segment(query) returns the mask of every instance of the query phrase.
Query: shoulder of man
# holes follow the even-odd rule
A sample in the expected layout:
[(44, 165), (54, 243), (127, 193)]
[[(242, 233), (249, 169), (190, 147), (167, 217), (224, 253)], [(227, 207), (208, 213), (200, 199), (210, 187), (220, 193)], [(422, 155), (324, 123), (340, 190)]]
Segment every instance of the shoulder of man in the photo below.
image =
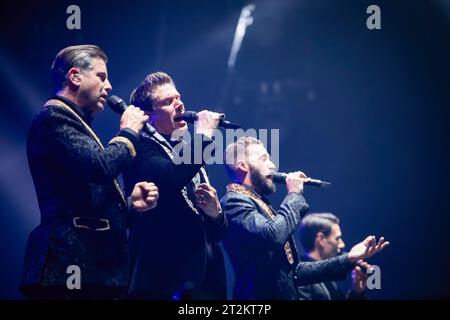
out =
[(44, 106), (43, 106), (39, 113), (36, 114), (34, 118), (35, 121), (45, 121), (52, 118), (68, 118), (72, 119), (77, 120), (77, 117), (71, 112), (70, 111), (55, 105), (46, 105)]
[(251, 198), (247, 195), (236, 191), (232, 191), (228, 190), (227, 191), (220, 201), (226, 202), (231, 201), (234, 199), (240, 199), (247, 200), (251, 201)]
[(51, 105), (47, 105), (42, 108), (33, 118), (29, 129), (30, 133), (28, 134), (32, 134), (43, 130), (47, 132), (64, 131), (64, 126), (67, 125), (78, 127), (82, 127), (82, 123), (78, 120), (76, 116), (69, 111), (57, 106)]
[(226, 214), (230, 214), (236, 207), (253, 207), (256, 209), (259, 207), (256, 202), (256, 201), (251, 198), (247, 195), (234, 191), (228, 191), (221, 199), (220, 201), (221, 205), (224, 210)]

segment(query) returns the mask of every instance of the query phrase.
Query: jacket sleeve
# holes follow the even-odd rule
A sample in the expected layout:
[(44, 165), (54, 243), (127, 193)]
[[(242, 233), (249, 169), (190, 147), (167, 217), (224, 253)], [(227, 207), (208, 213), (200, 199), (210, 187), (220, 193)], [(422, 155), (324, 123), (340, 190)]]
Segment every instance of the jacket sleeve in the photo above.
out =
[(80, 175), (84, 175), (88, 181), (99, 184), (109, 182), (118, 176), (127, 165), (130, 164), (136, 153), (136, 145), (139, 141), (128, 130), (121, 130), (109, 143), (103, 151), (92, 137), (86, 133), (85, 127), (69, 113), (59, 110), (49, 110), (44, 120), (45, 132), (45, 137), (49, 143), (50, 147), (56, 151), (55, 153), (62, 164), (77, 171)]
[(314, 300), (314, 287), (313, 289), (312, 285), (303, 285), (305, 286), (301, 286), (297, 287), (298, 295), (299, 300)]
[(228, 221), (226, 215), (222, 211), (222, 214), (216, 219), (212, 219), (204, 214), (205, 223), (206, 235), (208, 242), (215, 243), (217, 243), (221, 241), (225, 235), (226, 232), (228, 227)]
[(284, 244), (293, 233), (301, 218), (301, 214), (309, 208), (303, 196), (299, 193), (289, 193), (285, 198), (277, 214), (273, 220), (267, 218), (259, 212), (255, 203), (247, 196), (230, 193), (222, 200), (222, 207), (228, 218), (234, 222), (245, 233), (256, 241), (262, 241), (277, 245)]
[(296, 266), (294, 277), (296, 286), (302, 286), (320, 282), (324, 282), (344, 280), (348, 271), (349, 271), (353, 268), (354, 264), (348, 261), (348, 254), (344, 254), (337, 257), (318, 261), (302, 261)]

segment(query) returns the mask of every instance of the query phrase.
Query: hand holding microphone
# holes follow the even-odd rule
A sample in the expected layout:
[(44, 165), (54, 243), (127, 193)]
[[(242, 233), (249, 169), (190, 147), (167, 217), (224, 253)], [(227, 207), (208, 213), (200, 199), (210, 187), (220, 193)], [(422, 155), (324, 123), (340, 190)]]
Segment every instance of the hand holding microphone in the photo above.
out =
[(298, 171), (296, 172), (292, 172), (287, 174), (285, 180), (286, 186), (288, 193), (294, 192), (299, 193), (303, 192), (304, 183), (309, 180), (305, 173), (301, 172), (302, 171)]
[(196, 121), (194, 122), (195, 130), (194, 128), (196, 134), (202, 134), (209, 138), (211, 138), (215, 129), (217, 129), (222, 115), (218, 113), (209, 111), (207, 110), (203, 110), (197, 113), (196, 114)]
[(150, 135), (152, 135), (155, 133), (155, 129), (147, 123), (148, 117), (142, 110), (136, 107), (132, 106), (128, 107), (124, 101), (118, 96), (113, 95), (107, 98), (107, 102), (113, 111), (117, 113), (122, 115), (120, 122), (120, 128), (122, 129), (127, 127), (133, 130), (139, 134), (142, 129), (145, 132)]
[(120, 122), (120, 129), (128, 128), (134, 130), (138, 135), (140, 132), (143, 128), (145, 123), (148, 121), (149, 117), (140, 109), (132, 105), (131, 105), (126, 108), (121, 117)]

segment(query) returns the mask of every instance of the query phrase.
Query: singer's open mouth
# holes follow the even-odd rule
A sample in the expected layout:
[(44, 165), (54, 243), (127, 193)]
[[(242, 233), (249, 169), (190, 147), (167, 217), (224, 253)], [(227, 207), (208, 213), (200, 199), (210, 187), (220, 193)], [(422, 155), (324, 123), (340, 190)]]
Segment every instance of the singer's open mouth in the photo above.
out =
[(187, 123), (183, 118), (182, 120), (181, 115), (179, 115), (174, 118), (174, 123), (179, 127), (184, 127), (188, 124)]
[(183, 121), (182, 117), (184, 113), (180, 113), (182, 114), (179, 114), (174, 117), (174, 121), (177, 122)]

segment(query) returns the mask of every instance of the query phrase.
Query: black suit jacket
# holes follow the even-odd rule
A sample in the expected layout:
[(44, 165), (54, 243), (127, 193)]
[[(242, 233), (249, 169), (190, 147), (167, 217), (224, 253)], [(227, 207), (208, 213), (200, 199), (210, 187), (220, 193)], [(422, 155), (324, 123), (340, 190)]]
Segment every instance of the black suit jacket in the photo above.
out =
[[(96, 140), (95, 135), (89, 127), (89, 119), (71, 102), (66, 99), (58, 97), (49, 101), (33, 120), (28, 136), (27, 147), (28, 160), (41, 212), (41, 222), (30, 234), (26, 249), (24, 270), (21, 288), (23, 293), (30, 298), (64, 298), (73, 294), (88, 297), (96, 291), (102, 298), (102, 292), (111, 297), (118, 294), (128, 282), (128, 254), (125, 219), (128, 210), (119, 186), (115, 179), (128, 164), (132, 161), (138, 141), (129, 131), (123, 130), (103, 149)], [(71, 265), (79, 266), (81, 273), (81, 290), (68, 291), (66, 285), (68, 275), (67, 268)]]
[[(133, 218), (133, 222), (130, 231), (130, 242), (132, 274), (129, 291), (129, 298), (150, 299), (181, 299), (185, 298), (218, 299), (226, 298), (226, 284), (224, 264), (221, 250), (218, 244), (227, 228), (227, 223), (224, 213), (214, 222), (197, 207), (198, 214), (194, 212), (182, 194), (182, 190), (185, 186), (190, 203), (195, 206), (193, 191), (200, 182), (204, 182), (205, 175), (199, 174), (204, 162), (197, 164), (176, 164), (162, 146), (172, 151), (172, 147), (160, 134), (152, 138), (141, 134), (140, 152), (131, 166), (124, 173), (125, 190), (129, 194), (134, 183), (143, 179), (153, 181), (158, 187), (160, 196), (157, 207), (149, 213), (143, 213)], [(212, 142), (208, 141), (202, 144), (202, 149)]]
[[(288, 194), (281, 205), (275, 220), (270, 219), (263, 208), (254, 200), (245, 194), (230, 191), (220, 201), (229, 221), (229, 231), (224, 241), (224, 246), (229, 256), (235, 274), (234, 299), (296, 299), (296, 291), (293, 281), (293, 268), (288, 262), (284, 248), (284, 244), (289, 241), (296, 255), (295, 245), (292, 235), (300, 221), (301, 215), (309, 208), (301, 193), (292, 193)], [(252, 192), (256, 194), (256, 191), (249, 187), (242, 185)], [(268, 200), (262, 198), (264, 202)]]
[[(357, 300), (365, 300), (366, 298), (365, 294), (358, 294), (351, 290), (345, 295), (339, 288), (336, 282), (331, 280), (342, 280), (345, 278), (338, 275), (332, 273), (334, 272), (329, 270), (325, 273), (326, 277), (321, 277), (322, 282), (308, 281), (296, 282), (303, 285), (297, 287), (300, 300), (342, 300), (346, 299)], [(311, 262), (318, 262), (306, 255), (301, 256), (301, 265), (311, 265)], [(303, 279), (307, 279), (306, 272), (307, 272), (305, 267), (299, 268), (299, 271), (303, 273)], [(326, 264), (322, 263), (324, 268), (330, 268), (330, 259), (326, 260), (322, 260)], [(312, 279), (318, 281), (318, 279)], [(353, 265), (349, 265), (349, 267)]]

